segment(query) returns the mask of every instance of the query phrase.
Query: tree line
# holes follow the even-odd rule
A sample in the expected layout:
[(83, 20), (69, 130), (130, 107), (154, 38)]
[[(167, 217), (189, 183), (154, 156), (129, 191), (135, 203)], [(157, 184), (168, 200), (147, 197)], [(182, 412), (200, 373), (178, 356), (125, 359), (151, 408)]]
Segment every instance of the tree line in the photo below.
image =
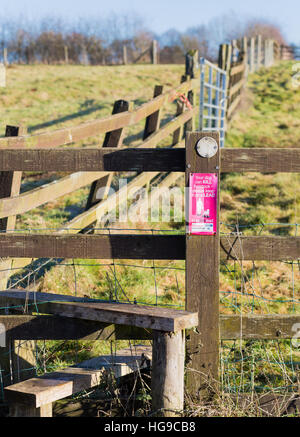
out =
[(191, 49), (197, 49), (200, 55), (213, 61), (217, 59), (219, 44), (246, 36), (251, 37), (261, 33), (263, 38), (271, 38), (276, 40), (281, 44), (287, 44), (278, 24), (259, 19), (242, 20), (231, 13), (224, 16), (217, 17), (206, 24), (192, 27), (183, 32), (174, 29), (170, 29), (162, 34), (156, 34), (148, 29), (143, 19), (135, 13), (119, 15), (114, 14), (102, 19), (92, 18), (70, 23), (58, 18), (49, 17), (36, 21), (31, 21), (25, 18), (11, 19), (0, 18), (0, 48), (6, 49), (8, 62), (28, 64), (38, 63), (53, 64), (69, 62), (76, 64), (107, 65), (123, 63), (124, 49), (125, 46), (128, 62), (132, 63), (145, 51), (150, 47), (153, 39), (158, 41), (160, 63), (183, 63), (185, 53)]

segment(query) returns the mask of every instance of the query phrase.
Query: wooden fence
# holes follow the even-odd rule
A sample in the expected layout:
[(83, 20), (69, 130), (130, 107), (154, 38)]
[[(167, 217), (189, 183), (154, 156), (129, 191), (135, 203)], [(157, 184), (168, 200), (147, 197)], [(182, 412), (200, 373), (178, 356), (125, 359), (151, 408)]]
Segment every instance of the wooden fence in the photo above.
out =
[[(245, 315), (241, 317), (236, 315), (219, 316), (219, 260), (264, 260), (275, 261), (300, 259), (300, 237), (276, 237), (264, 236), (246, 237), (233, 235), (225, 238), (220, 238), (218, 229), (216, 234), (211, 236), (185, 235), (59, 235), (5, 233), (0, 236), (0, 255), (20, 258), (49, 257), (68, 258), (73, 257), (103, 259), (186, 259), (186, 310), (200, 315), (198, 329), (189, 333), (187, 344), (187, 386), (190, 393), (196, 395), (201, 394), (204, 388), (217, 386), (218, 378), (219, 354), (219, 339), (254, 338), (265, 339), (293, 337), (293, 325), (300, 322), (300, 316), (290, 315)], [(89, 171), (140, 171), (145, 175), (155, 171), (164, 172), (180, 172), (185, 174), (188, 182), (190, 173), (217, 173), (219, 178), (221, 173), (232, 172), (300, 172), (300, 149), (221, 149), (213, 158), (201, 158), (196, 151), (196, 143), (204, 136), (213, 137), (218, 143), (218, 133), (187, 133), (186, 148), (140, 148), (130, 149), (126, 148), (88, 149), (0, 149), (0, 171), (6, 172), (19, 171), (55, 170), (74, 171), (82, 170)], [(69, 317), (77, 317), (94, 321), (99, 320), (94, 313), (88, 317), (84, 311), (77, 308), (76, 313), (64, 304), (50, 304), (42, 312)], [(49, 338), (49, 334), (40, 329), (38, 333), (29, 326), (24, 334), (26, 338), (30, 335), (31, 339)], [(145, 338), (143, 322), (137, 322), (134, 326), (142, 328), (141, 335), (136, 329), (133, 339)], [(18, 315), (12, 323), (18, 328)], [(100, 321), (111, 324), (112, 319), (106, 319)], [(5, 315), (0, 320), (5, 324)], [(156, 324), (152, 329), (160, 329)], [(60, 334), (65, 339), (67, 334)], [(88, 305), (90, 315), (92, 310)]]
[(245, 37), (239, 40), (233, 40), (228, 44), (224, 44), (220, 46), (218, 64), (220, 68), (226, 71), (228, 76), (227, 85), (227, 119), (230, 121), (241, 100), (242, 91), (246, 82), (248, 73), (252, 73), (259, 70), (262, 67), (269, 67), (273, 65), (275, 61), (282, 59), (282, 53), (279, 45), (276, 41), (268, 39), (263, 40), (260, 34), (255, 37), (249, 38)]
[[(219, 135), (215, 133), (192, 133), (197, 108), (188, 109), (178, 101), (175, 117), (160, 128), (160, 117), (164, 106), (181, 95), (188, 95), (191, 103), (199, 84), (197, 79), (190, 79), (185, 76), (178, 87), (164, 94), (162, 86), (155, 86), (154, 99), (131, 111), (127, 101), (116, 102), (111, 116), (69, 128), (28, 136), (17, 127), (7, 127), (6, 136), (0, 140), (0, 249), (2, 290), (6, 288), (8, 276), (6, 269), (24, 267), (34, 259), (41, 257), (113, 259), (186, 259), (186, 310), (200, 315), (198, 329), (189, 333), (187, 343), (187, 386), (191, 394), (197, 396), (206, 388), (215, 386), (218, 382), (219, 360), (219, 340), (258, 338), (263, 339), (291, 338), (294, 334), (292, 328), (295, 323), (300, 323), (300, 315), (242, 315), (219, 315), (219, 260), (294, 260), (300, 258), (300, 237), (246, 237), (233, 235), (227, 238), (219, 237), (219, 228), (214, 236), (179, 235), (86, 235), (82, 232), (116, 204), (110, 196), (99, 203), (94, 194), (102, 187), (110, 188), (111, 172), (124, 171), (136, 171), (141, 172), (127, 187), (137, 191), (162, 172), (169, 173), (162, 183), (165, 187), (171, 185), (184, 173), (188, 182), (190, 173), (215, 173), (238, 172), (300, 172), (300, 149), (222, 149), (212, 158), (202, 158), (196, 153), (195, 144), (204, 136), (211, 136), (219, 143)], [(152, 338), (152, 334), (137, 323), (132, 331), (121, 327), (113, 328), (112, 319), (102, 320), (107, 326), (95, 326), (96, 316), (91, 316), (89, 327), (77, 320), (70, 323), (70, 313), (67, 308), (59, 322), (51, 317), (59, 313), (48, 308), (47, 323), (39, 316), (0, 315), (0, 323), (8, 327), (12, 340), (107, 338), (125, 339), (139, 339)], [(14, 231), (16, 216), (92, 183), (86, 211), (65, 224), (55, 235), (32, 234), (26, 235), (7, 231)], [(21, 173), (25, 171), (55, 171), (76, 172), (71, 175), (20, 195)], [(144, 120), (145, 124), (143, 140), (137, 148), (122, 148), (124, 128)], [(72, 149), (59, 147), (102, 133), (106, 135), (102, 148), (92, 149)], [(231, 64), (231, 96), (234, 104), (244, 72), (240, 64)], [(156, 148), (158, 143), (172, 134), (172, 141), (168, 148)], [(126, 191), (121, 188), (118, 193), (120, 202), (126, 201)], [(156, 405), (164, 405), (162, 394)], [(187, 130), (186, 145), (184, 149), (184, 134)], [(156, 324), (154, 329), (161, 329)]]

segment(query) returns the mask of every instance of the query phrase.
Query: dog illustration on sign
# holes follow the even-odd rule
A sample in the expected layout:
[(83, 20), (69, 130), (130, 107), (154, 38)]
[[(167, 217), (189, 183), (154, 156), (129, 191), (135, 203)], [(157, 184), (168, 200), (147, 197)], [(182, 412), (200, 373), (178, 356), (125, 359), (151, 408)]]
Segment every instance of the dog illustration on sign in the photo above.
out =
[(200, 197), (197, 201), (196, 208), (196, 214), (201, 217), (208, 218), (209, 218), (210, 214), (210, 209), (204, 210), (204, 204), (202, 199)]

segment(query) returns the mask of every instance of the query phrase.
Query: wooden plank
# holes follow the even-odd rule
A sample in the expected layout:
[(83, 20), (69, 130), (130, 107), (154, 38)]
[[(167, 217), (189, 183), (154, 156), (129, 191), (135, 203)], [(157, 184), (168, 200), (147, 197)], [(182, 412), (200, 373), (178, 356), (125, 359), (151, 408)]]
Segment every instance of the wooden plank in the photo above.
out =
[(153, 350), (151, 388), (152, 390), (152, 408), (154, 416), (163, 417), (172, 417), (181, 416), (184, 408), (184, 374), (185, 352), (185, 333), (181, 331), (175, 334), (172, 334), (158, 331), (154, 331), (153, 336)]
[[(125, 325), (114, 325), (110, 324), (59, 316), (45, 315), (10, 315), (0, 316), (0, 324), (5, 327), (6, 335), (6, 340), (13, 340), (17, 339), (22, 340), (103, 340), (107, 341), (120, 340), (152, 340), (152, 331)], [(35, 306), (31, 303), (28, 308), (28, 312), (35, 312)], [(15, 301), (18, 308), (21, 304), (20, 299)]]
[(6, 149), (0, 150), (0, 171), (10, 171), (14, 170), (31, 171), (132, 171), (142, 172), (143, 171), (156, 171), (160, 172), (177, 171), (184, 171), (185, 167), (185, 149), (163, 148), (152, 149), (140, 148), (125, 148), (116, 150), (113, 148), (104, 148), (102, 149), (55, 149), (51, 150), (37, 149), (24, 150)]
[[(151, 172), (184, 171), (185, 165), (185, 149), (179, 148), (174, 149), (170, 148), (154, 149), (142, 148), (120, 149), (91, 149), (29, 150), (0, 150), (0, 171), (10, 171), (14, 170), (35, 171), (41, 170), (56, 171), (143, 171)], [(224, 148), (221, 153), (222, 172), (260, 172), (264, 173), (277, 172), (300, 172), (300, 148), (284, 148), (280, 149), (272, 148), (240, 148), (228, 149)]]
[(41, 258), (45, 257), (54, 258), (108, 259), (184, 259), (184, 238), (179, 235), (103, 235), (99, 234), (95, 235), (57, 235), (30, 234), (26, 235), (12, 234), (0, 234), (0, 257), (5, 256), (21, 258)]
[[(152, 340), (152, 331), (140, 328), (123, 325), (115, 325), (104, 323), (66, 317), (49, 315), (9, 315), (7, 316), (0, 316), (0, 323), (5, 327), (7, 334), (7, 339), (12, 340), (16, 339), (23, 340), (102, 340), (106, 341), (117, 340)], [(282, 339), (292, 339), (296, 333), (295, 325), (300, 323), (300, 315), (276, 315), (253, 314), (231, 315), (221, 314), (219, 319), (220, 327), (220, 337), (222, 340), (247, 339), (263, 339), (267, 340)], [(29, 311), (34, 309), (31, 303)]]
[(25, 404), (17, 403), (12, 403), (14, 404), (10, 405), (9, 412), (9, 417), (53, 417), (52, 407), (52, 403), (44, 405), (38, 408), (32, 407)]
[(160, 109), (165, 103), (173, 101), (174, 97), (179, 93), (185, 93), (192, 89), (200, 88), (198, 79), (193, 79), (155, 98), (135, 109), (135, 110), (113, 115), (108, 117), (84, 123), (74, 127), (61, 129), (49, 132), (42, 133), (30, 136), (25, 136), (14, 138), (0, 138), (0, 148), (52, 148), (72, 143), (93, 136), (108, 132), (128, 126), (134, 125), (152, 113)]
[(221, 258), (224, 260), (236, 259), (243, 260), (253, 260), (257, 261), (259, 260), (272, 261), (295, 260), (300, 259), (300, 237), (259, 236), (241, 237), (235, 237), (230, 236), (226, 237), (222, 237), (220, 242), (221, 248)]
[(284, 148), (280, 149), (272, 148), (243, 148), (229, 149), (222, 149), (221, 156), (221, 164), (222, 172), (260, 172), (264, 173), (275, 172), (300, 172), (300, 148)]
[(77, 172), (34, 189), (13, 197), (7, 197), (0, 200), (0, 218), (12, 215), (23, 214), (23, 213), (42, 205), (50, 201), (52, 201), (64, 195), (68, 194), (93, 182), (100, 177), (108, 174), (108, 172)]
[(220, 315), (220, 325), (221, 337), (223, 340), (246, 339), (263, 339), (267, 340), (280, 339), (290, 339), (296, 336), (297, 330), (297, 324), (300, 325), (300, 315), (281, 315), (283, 314), (278, 315), (274, 314), (270, 315), (244, 314), (239, 315)]
[[(0, 234), (0, 257), (8, 256), (19, 258), (23, 257), (28, 259), (49, 257), (58, 258), (108, 259), (185, 259), (186, 242), (184, 235), (105, 235), (101, 234), (93, 235), (60, 235), (30, 234), (26, 235), (18, 234)], [(244, 237), (222, 236), (220, 243), (221, 260), (259, 260), (272, 261), (295, 260), (300, 259), (300, 237), (254, 236)], [(163, 186), (168, 186), (176, 180), (179, 174), (171, 174)], [(153, 201), (159, 197), (159, 190), (153, 190)], [(143, 200), (138, 206), (146, 204)]]
[[(191, 311), (197, 311), (199, 315), (199, 324), (196, 332), (191, 332), (187, 345), (188, 366), (187, 373), (187, 387), (192, 396), (197, 397), (202, 394), (202, 390), (208, 387), (212, 389), (216, 386), (218, 379), (219, 351), (219, 247), (219, 193), (218, 196), (217, 221), (217, 235), (187, 235), (186, 240), (186, 310)], [(219, 176), (220, 161), (219, 152), (211, 158), (202, 158), (197, 153), (195, 147), (198, 140), (205, 136), (213, 137), (219, 145), (219, 133), (204, 132), (188, 133), (186, 147), (186, 184), (188, 188), (190, 173), (215, 173)]]
[(243, 77), (241, 80), (232, 86), (230, 87), (229, 92), (229, 98), (230, 98), (235, 94), (244, 86), (245, 80)]
[(96, 321), (105, 323), (135, 326), (147, 329), (155, 329), (163, 331), (173, 332), (194, 327), (198, 322), (198, 317), (197, 313), (166, 308), (153, 307), (118, 303), (94, 302), (65, 302), (66, 295), (61, 299), (53, 301), (55, 298), (49, 293), (44, 293), (41, 298), (38, 292), (10, 292), (10, 290), (0, 292), (0, 301), (6, 303), (19, 301), (22, 302), (36, 303), (40, 311), (46, 314), (52, 314), (69, 317)]
[(227, 109), (227, 118), (230, 119), (232, 115), (238, 106), (241, 100), (241, 95), (237, 95), (237, 97), (230, 103), (228, 108)]
[(147, 366), (147, 362), (151, 361), (151, 347), (142, 346), (118, 350), (115, 355), (109, 355), (96, 357), (70, 367), (46, 374), (38, 378), (34, 378), (22, 383), (12, 385), (5, 390), (5, 397), (10, 404), (17, 403), (21, 405), (25, 405), (30, 408), (39, 408), (51, 404), (56, 401), (75, 394), (80, 391), (90, 389), (100, 384), (103, 375), (108, 372), (112, 373), (118, 379)]
[(244, 62), (242, 63), (241, 63), (232, 67), (230, 71), (230, 75), (231, 77), (243, 72), (245, 70), (245, 66)]

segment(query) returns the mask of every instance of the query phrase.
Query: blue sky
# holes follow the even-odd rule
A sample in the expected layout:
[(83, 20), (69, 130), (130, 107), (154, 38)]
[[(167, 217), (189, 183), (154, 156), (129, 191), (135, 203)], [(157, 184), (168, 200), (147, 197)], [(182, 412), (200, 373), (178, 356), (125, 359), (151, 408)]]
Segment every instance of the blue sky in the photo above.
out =
[(300, 28), (299, 24), (300, 10), (300, 0), (252, 0), (245, 2), (241, 0), (166, 0), (46, 0), (12, 0), (11, 2), (0, 0), (0, 10), (7, 16), (16, 17), (21, 14), (33, 18), (48, 15), (54, 15), (72, 20), (80, 17), (97, 16), (102, 17), (108, 15), (112, 12), (119, 13), (133, 11), (144, 17), (146, 25), (154, 31), (160, 33), (172, 27), (182, 31), (188, 27), (206, 23), (215, 17), (232, 11), (243, 19), (255, 17), (266, 18), (274, 20), (281, 25), (284, 34), (289, 42), (300, 43)]

